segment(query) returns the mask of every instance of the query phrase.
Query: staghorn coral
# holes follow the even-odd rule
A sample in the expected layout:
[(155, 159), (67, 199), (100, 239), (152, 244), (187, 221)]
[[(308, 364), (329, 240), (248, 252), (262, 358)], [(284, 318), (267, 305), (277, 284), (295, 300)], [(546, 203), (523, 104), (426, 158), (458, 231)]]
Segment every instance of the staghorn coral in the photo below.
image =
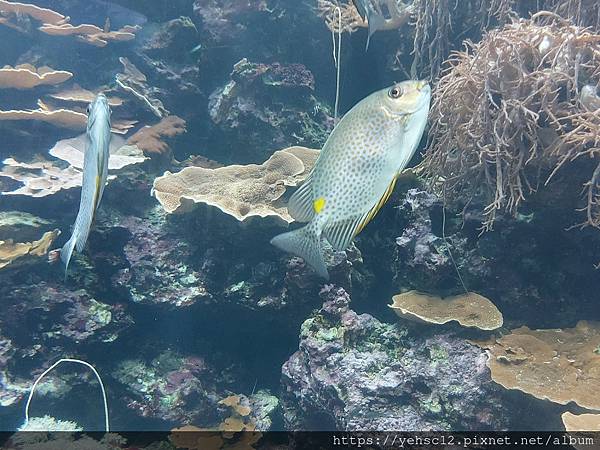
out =
[(164, 141), (163, 138), (172, 138), (186, 132), (186, 121), (177, 116), (168, 116), (163, 118), (160, 122), (152, 126), (143, 127), (128, 139), (128, 143), (135, 146), (143, 151), (147, 155), (152, 155), (171, 154), (171, 149), (167, 142)]
[[(368, 28), (368, 22), (361, 17), (352, 1), (353, 0), (342, 1), (341, 3), (337, 0), (317, 0), (317, 11), (320, 16), (323, 17), (327, 26), (334, 33), (347, 32), (351, 33), (360, 28)], [(381, 13), (386, 18), (379, 30), (394, 30), (399, 28), (409, 21), (412, 10), (412, 6), (401, 0), (373, 0), (372, 4), (377, 11)], [(383, 14), (383, 6), (388, 14)], [(340, 13), (337, 12), (339, 7)]]
[(0, 71), (0, 88), (30, 89), (40, 85), (56, 85), (65, 82), (73, 76), (72, 72), (56, 70), (46, 66), (36, 69), (32, 64), (22, 64), (14, 67), (8, 66), (4, 66)]
[[(469, 44), (468, 50), (453, 55), (450, 69), (440, 80), (434, 96), (431, 117), (430, 145), (425, 153), (422, 168), (431, 186), (444, 198), (461, 199), (465, 204), (475, 197), (484, 197), (487, 204), (484, 210), (483, 231), (492, 229), (496, 217), (502, 210), (515, 215), (524, 200), (558, 169), (583, 155), (596, 166), (597, 149), (592, 138), (585, 133), (579, 122), (584, 120), (577, 96), (582, 85), (600, 83), (600, 36), (565, 22), (549, 13), (540, 12), (528, 20), (521, 19), (501, 29), (490, 31), (479, 44)], [(587, 204), (592, 220), (587, 220), (588, 225), (596, 225), (597, 192), (591, 168), (589, 178), (591, 194)], [(553, 17), (551, 24), (539, 25), (538, 20)]]
[(492, 379), (497, 383), (508, 389), (517, 389), (538, 398), (564, 405), (573, 401), (582, 407), (596, 410), (600, 409), (600, 394), (596, 387), (600, 381), (600, 356), (597, 351), (600, 340), (600, 322), (579, 321), (573, 329), (552, 329), (532, 330), (525, 326), (515, 329), (510, 333), (490, 343), (478, 344), (488, 349), (489, 357), (487, 364), (491, 371)]
[(213, 206), (234, 217), (240, 222), (254, 216), (263, 217), (272, 216), (290, 224), (293, 220), (289, 215), (281, 198), (289, 186), (297, 186), (307, 175), (316, 160), (319, 151), (302, 147), (292, 147), (274, 153), (267, 161), (260, 165), (233, 165), (215, 169), (207, 169), (200, 167), (188, 167), (175, 174), (168, 172), (154, 181), (153, 193), (167, 213), (186, 212), (197, 202)]
[(501, 313), (490, 300), (478, 294), (471, 292), (465, 294), (444, 298), (414, 291), (410, 291), (393, 297), (393, 304), (389, 305), (399, 317), (423, 323), (434, 324), (444, 324), (452, 321), (456, 321), (465, 327), (472, 327), (484, 330), (493, 330), (503, 326), (503, 318)]

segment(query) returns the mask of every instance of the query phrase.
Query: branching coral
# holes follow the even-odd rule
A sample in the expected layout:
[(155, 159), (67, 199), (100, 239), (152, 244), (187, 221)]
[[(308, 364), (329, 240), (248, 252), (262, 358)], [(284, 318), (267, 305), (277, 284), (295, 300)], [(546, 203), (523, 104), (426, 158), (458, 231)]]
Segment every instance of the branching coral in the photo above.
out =
[[(469, 44), (468, 49), (453, 56), (450, 70), (440, 79), (431, 110), (431, 136), (422, 167), (432, 186), (445, 196), (460, 198), (466, 203), (474, 197), (483, 194), (487, 200), (483, 230), (491, 229), (498, 213), (504, 211), (516, 214), (522, 202), (557, 170), (567, 163), (584, 156), (598, 160), (597, 141), (594, 132), (600, 122), (596, 112), (586, 111), (578, 99), (582, 85), (600, 83), (600, 36), (582, 28), (574, 26), (549, 13), (541, 12), (533, 16), (531, 20), (519, 20), (499, 30), (491, 30), (479, 44)], [(597, 180), (600, 175), (592, 167), (588, 186), (588, 224), (598, 226), (598, 203)], [(538, 20), (554, 17), (550, 24), (540, 25)]]
[(128, 139), (129, 143), (138, 147), (146, 154), (153, 155), (170, 154), (171, 149), (167, 142), (162, 138), (171, 138), (186, 132), (186, 121), (176, 116), (167, 116), (158, 123), (152, 126), (143, 127)]

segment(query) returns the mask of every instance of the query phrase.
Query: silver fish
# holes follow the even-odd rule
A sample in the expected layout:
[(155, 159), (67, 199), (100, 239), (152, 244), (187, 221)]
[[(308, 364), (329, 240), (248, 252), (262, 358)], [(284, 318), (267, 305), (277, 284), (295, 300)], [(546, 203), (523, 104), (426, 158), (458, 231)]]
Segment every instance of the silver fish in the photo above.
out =
[(323, 234), (336, 250), (345, 250), (388, 199), (394, 187), (396, 179), (411, 159), (420, 141), (426, 124), (430, 101), (430, 88), (426, 81), (409, 80), (372, 94), (353, 107), (340, 121), (327, 140), (313, 169), (304, 183), (291, 197), (288, 206), (289, 214), (298, 222), (309, 222), (306, 226), (274, 237), (270, 242), (280, 249), (300, 256), (324, 278), (329, 278), (322, 252), (321, 238)]
[(371, 36), (378, 30), (382, 28), (385, 22), (385, 18), (378, 12), (376, 11), (371, 2), (371, 0), (352, 0), (352, 1), (363, 20), (367, 21), (368, 27), (368, 34), (365, 51), (367, 51), (369, 46)]
[(102, 94), (98, 94), (92, 103), (88, 106), (87, 139), (87, 144), (84, 156), (83, 171), (83, 177), (79, 210), (73, 228), (72, 236), (61, 249), (61, 259), (65, 266), (65, 277), (74, 248), (79, 252), (83, 252), (98, 207), (102, 197), (108, 174), (109, 151), (111, 138), (110, 108), (106, 96)]

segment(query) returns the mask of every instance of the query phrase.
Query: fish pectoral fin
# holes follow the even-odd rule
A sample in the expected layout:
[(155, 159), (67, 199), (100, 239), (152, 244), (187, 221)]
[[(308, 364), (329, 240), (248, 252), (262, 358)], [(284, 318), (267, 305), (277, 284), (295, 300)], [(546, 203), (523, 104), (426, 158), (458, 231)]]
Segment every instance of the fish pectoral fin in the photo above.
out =
[(293, 219), (299, 222), (309, 222), (315, 215), (311, 178), (310, 175), (291, 197), (288, 203), (288, 211)]
[(353, 237), (359, 234), (370, 221), (374, 218), (381, 208), (387, 201), (391, 195), (394, 189), (397, 179), (395, 176), (380, 199), (368, 213), (364, 215), (359, 225), (355, 231)]

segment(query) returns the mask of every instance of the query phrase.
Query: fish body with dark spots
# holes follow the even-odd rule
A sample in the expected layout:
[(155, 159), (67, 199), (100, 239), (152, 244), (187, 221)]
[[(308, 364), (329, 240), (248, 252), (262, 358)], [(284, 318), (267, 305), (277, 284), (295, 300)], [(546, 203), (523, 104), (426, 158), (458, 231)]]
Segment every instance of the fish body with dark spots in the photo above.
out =
[(328, 278), (320, 241), (323, 234), (336, 250), (345, 250), (388, 199), (394, 187), (396, 178), (409, 162), (418, 146), (426, 124), (430, 101), (430, 87), (426, 82), (409, 80), (376, 92), (361, 101), (345, 115), (333, 131), (325, 144), (315, 165), (305, 182), (290, 199), (288, 210), (294, 220), (309, 223), (300, 229), (279, 235), (272, 239), (272, 244), (283, 250), (300, 256), (324, 278)]

